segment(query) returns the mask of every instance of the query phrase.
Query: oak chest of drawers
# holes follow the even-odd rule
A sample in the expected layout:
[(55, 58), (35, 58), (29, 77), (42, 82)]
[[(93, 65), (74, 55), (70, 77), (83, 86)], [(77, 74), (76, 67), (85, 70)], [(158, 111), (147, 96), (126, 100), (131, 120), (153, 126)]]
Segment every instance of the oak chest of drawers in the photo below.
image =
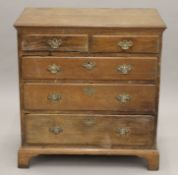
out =
[(129, 155), (144, 158), (148, 161), (148, 169), (154, 170), (158, 169), (159, 159), (159, 155), (156, 145), (156, 135), (158, 115), (159, 88), (160, 76), (160, 60), (162, 41), (162, 34), (166, 26), (155, 9), (64, 9), (60, 8), (52, 9), (44, 9), (26, 8), (15, 24), (18, 34), (19, 72), (21, 112), (21, 122), (22, 144), (19, 150), (18, 159), (18, 163), (19, 167), (28, 167), (30, 159), (35, 156), (42, 154), (50, 154), (103, 155)]

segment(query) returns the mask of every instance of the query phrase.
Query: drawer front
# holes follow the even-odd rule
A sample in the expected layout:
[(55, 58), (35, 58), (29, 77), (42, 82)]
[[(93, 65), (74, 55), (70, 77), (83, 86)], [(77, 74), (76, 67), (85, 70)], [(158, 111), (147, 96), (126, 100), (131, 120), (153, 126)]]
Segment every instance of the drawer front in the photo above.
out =
[(35, 79), (36, 80), (48, 79), (53, 80), (57, 79), (82, 80), (155, 80), (157, 73), (157, 57), (115, 57), (117, 58), (109, 57), (98, 57), (82, 58), (80, 57), (76, 58), (68, 57), (64, 58), (60, 57), (24, 57), (22, 60), (22, 71), (23, 79), (31, 80)]
[(44, 35), (37, 35), (33, 34), (35, 35), (29, 35), (25, 36), (22, 40), (22, 44), (21, 46), (23, 51), (70, 51), (87, 52), (88, 50), (88, 36), (86, 35), (75, 34), (75, 35), (70, 34), (68, 35)]
[(25, 116), (25, 144), (45, 144), (70, 145), (68, 146), (77, 145), (95, 145), (103, 147), (109, 147), (122, 145), (127, 146), (152, 146), (154, 138), (154, 121), (153, 117), (149, 116), (115, 116), (111, 115), (107, 116), (91, 115), (93, 116), (79, 114), (73, 115), (68, 114), (52, 115), (41, 115), (43, 114), (35, 115), (30, 114)]
[(103, 84), (81, 84), (69, 83), (41, 84), (29, 83), (24, 86), (24, 108), (27, 110), (93, 110), (91, 111), (98, 110), (104, 110), (132, 112), (140, 113), (155, 112), (155, 105), (156, 87), (153, 85), (141, 85)]
[(94, 52), (119, 52), (138, 53), (159, 53), (160, 49), (160, 38), (157, 36), (146, 36), (148, 35), (142, 36), (134, 36), (130, 35), (126, 36), (111, 35), (94, 35), (92, 38), (91, 51)]

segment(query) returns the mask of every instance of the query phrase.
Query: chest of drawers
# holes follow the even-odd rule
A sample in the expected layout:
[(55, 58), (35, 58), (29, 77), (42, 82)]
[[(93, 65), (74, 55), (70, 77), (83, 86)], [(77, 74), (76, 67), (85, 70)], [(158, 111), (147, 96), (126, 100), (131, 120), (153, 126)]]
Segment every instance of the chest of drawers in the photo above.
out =
[(158, 169), (159, 159), (159, 153), (156, 146), (156, 135), (158, 115), (159, 88), (160, 76), (160, 60), (162, 41), (162, 34), (166, 26), (155, 9), (64, 9), (60, 8), (50, 9), (44, 9), (26, 8), (15, 24), (18, 34), (19, 75), (20, 91), (21, 127), (22, 143), (18, 153), (18, 163), (19, 167), (28, 167), (30, 159), (35, 156), (43, 154), (102, 155), (125, 155), (136, 156), (147, 159), (148, 165), (148, 169), (153, 170)]

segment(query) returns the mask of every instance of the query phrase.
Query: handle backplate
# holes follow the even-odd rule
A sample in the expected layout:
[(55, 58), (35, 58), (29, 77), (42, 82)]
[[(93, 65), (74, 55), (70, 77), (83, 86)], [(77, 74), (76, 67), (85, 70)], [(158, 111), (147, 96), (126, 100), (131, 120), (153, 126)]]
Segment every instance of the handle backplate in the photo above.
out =
[(117, 96), (116, 95), (116, 99), (121, 103), (127, 103), (131, 100), (131, 96), (128, 94), (121, 94)]
[(120, 135), (121, 136), (125, 136), (129, 134), (130, 130), (129, 128), (116, 128), (116, 133)]
[(48, 100), (52, 102), (57, 102), (61, 100), (62, 98), (61, 94), (57, 93), (53, 93), (48, 95)]
[(47, 41), (47, 43), (51, 49), (57, 49), (61, 46), (63, 42), (62, 43), (62, 39), (54, 38), (50, 39)]
[(95, 94), (96, 90), (94, 87), (86, 86), (88, 87), (84, 87), (83, 89), (84, 93), (88, 96), (91, 96)]
[(50, 129), (49, 127), (49, 132), (50, 132), (56, 135), (61, 133), (62, 131), (63, 133), (63, 129), (60, 127), (51, 127)]
[(123, 40), (118, 43), (118, 44), (121, 48), (122, 50), (126, 50), (130, 49), (133, 45), (133, 41), (129, 40)]
[(128, 64), (121, 64), (123, 65), (119, 65), (117, 68), (118, 71), (122, 74), (128, 74), (132, 69), (132, 65)]
[(93, 61), (87, 61), (83, 63), (82, 66), (88, 70), (91, 70), (96, 67), (96, 63)]
[(61, 71), (61, 67), (59, 65), (53, 64), (48, 66), (48, 71), (53, 74), (55, 74)]

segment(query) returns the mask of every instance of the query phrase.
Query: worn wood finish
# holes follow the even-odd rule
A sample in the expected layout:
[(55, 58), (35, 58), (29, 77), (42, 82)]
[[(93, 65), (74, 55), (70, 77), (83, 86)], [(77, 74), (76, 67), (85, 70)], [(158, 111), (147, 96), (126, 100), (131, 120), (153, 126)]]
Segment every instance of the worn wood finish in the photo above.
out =
[[(19, 76), (20, 90), (21, 123), (22, 145), (19, 150), (18, 157), (18, 167), (28, 167), (31, 158), (41, 154), (49, 154), (104, 155), (131, 155), (143, 158), (148, 161), (148, 169), (153, 170), (157, 170), (159, 165), (159, 153), (156, 147), (156, 140), (158, 112), (160, 73), (160, 62), (162, 42), (162, 34), (166, 26), (155, 9), (65, 9), (57, 8), (51, 9), (27, 8), (15, 23), (18, 33)], [(115, 96), (119, 93), (127, 93), (132, 94), (132, 98), (125, 103), (121, 104), (116, 100)], [(131, 64), (133, 69), (126, 74), (120, 74), (115, 68), (121, 64)], [(49, 93), (59, 92), (63, 94), (58, 102), (49, 102), (48, 97)], [(117, 43), (124, 40), (132, 41), (133, 46), (126, 50), (121, 49)], [(53, 48), (47, 44), (47, 40), (55, 38), (63, 42), (59, 47)], [(96, 65), (92, 69), (88, 70), (80, 65), (84, 63), (83, 61), (94, 61)], [(61, 71), (51, 74), (48, 66), (53, 64), (60, 65)], [(59, 128), (55, 129), (49, 131), (48, 127), (57, 127), (58, 125), (62, 126), (64, 130), (58, 136)], [(115, 127), (126, 128), (117, 130), (123, 137), (115, 135), (114, 131)], [(85, 126), (86, 122), (90, 125), (93, 121), (97, 123), (91, 126)], [(89, 137), (81, 137), (85, 134)], [(61, 138), (61, 143), (57, 138)]]
[[(108, 147), (110, 148), (118, 146), (153, 146), (153, 141), (154, 119), (152, 116), (124, 116), (110, 115), (106, 116), (94, 115), (72, 115), (68, 114), (64, 115), (37, 115), (29, 114), (25, 116), (25, 143), (29, 145), (39, 145), (43, 144), (48, 145), (54, 145), (74, 146), (78, 145), (84, 146), (86, 145), (91, 146)], [(49, 130), (53, 128), (58, 128), (62, 129), (60, 133), (55, 133)], [(126, 129), (129, 131), (126, 133), (119, 133), (118, 129)]]
[[(157, 72), (157, 67), (158, 57), (127, 57), (129, 58), (123, 57), (38, 57), (32, 56), (34, 57), (23, 57), (22, 62), (22, 71), (23, 79), (28, 80), (58, 80), (56, 79), (63, 80), (152, 80), (156, 80)], [(118, 70), (119, 66), (123, 65), (130, 65), (132, 69), (125, 74)], [(55, 73), (51, 73), (48, 69), (49, 66), (55, 64), (60, 68), (60, 71)], [(91, 68), (87, 68), (88, 63)]]
[[(22, 62), (22, 71), (23, 79), (28, 80), (58, 80), (56, 79), (63, 80), (152, 80), (156, 80), (157, 70), (157, 63), (158, 59), (155, 57), (127, 57), (129, 58), (123, 57), (88, 57), (90, 58), (82, 57), (38, 57), (32, 56), (34, 57), (23, 57)], [(131, 65), (131, 70), (124, 74), (121, 70), (119, 72), (118, 68), (123, 65)], [(60, 68), (59, 72), (51, 73), (48, 69), (49, 65), (50, 66), (54, 64)], [(87, 68), (88, 63), (90, 67)]]
[[(138, 36), (130, 35), (119, 35), (121, 36), (115, 35), (94, 35), (93, 37), (92, 35), (91, 46), (91, 52), (120, 52), (139, 53), (158, 53), (160, 49), (160, 40), (159, 36), (145, 35), (141, 36), (137, 35)], [(119, 42), (123, 41), (124, 40), (132, 41), (134, 45), (127, 50), (123, 50), (120, 45), (119, 47)]]
[[(155, 101), (156, 89), (154, 85), (138, 85), (116, 84), (91, 84), (67, 83), (61, 84), (63, 83), (57, 84), (35, 84), (31, 83), (24, 86), (24, 109), (29, 110), (88, 110), (92, 110), (90, 111), (99, 110), (123, 111), (132, 112), (143, 113), (143, 112), (147, 113), (151, 113), (155, 112)], [(124, 103), (118, 100), (117, 96), (121, 95), (121, 96), (126, 94), (130, 96), (130, 100)], [(58, 101), (51, 101), (48, 97), (53, 94), (57, 94), (61, 95), (61, 99)]]
[(97, 9), (82, 8), (78, 9), (78, 8), (69, 9), (65, 8), (26, 8), (15, 24), (16, 27), (73, 27), (105, 27), (112, 28), (112, 27), (121, 28), (165, 28), (165, 24), (160, 17), (156, 9), (109, 9), (105, 8), (101, 9), (95, 8)]
[(69, 148), (65, 147), (39, 147), (35, 146), (37, 147), (23, 147), (19, 149), (18, 156), (18, 166), (21, 168), (28, 168), (31, 158), (42, 154), (45, 155), (50, 155), (54, 154), (61, 155), (99, 155), (116, 156), (120, 155), (129, 156), (137, 156), (141, 158), (143, 158), (147, 160), (147, 166), (148, 170), (158, 170), (159, 166), (159, 152), (155, 149), (123, 149), (115, 148), (117, 149), (109, 148), (91, 148), (73, 147)]
[[(77, 34), (73, 35), (72, 34), (64, 35), (66, 34), (61, 35), (47, 34), (40, 35), (32, 34), (33, 35), (28, 35), (24, 37), (21, 44), (23, 45), (21, 46), (23, 51), (72, 51), (83, 52), (88, 51), (88, 36), (86, 35), (81, 35)], [(61, 45), (59, 45), (59, 47), (54, 49), (50, 47), (50, 46), (48, 43), (49, 40), (53, 40), (51, 39), (57, 39), (61, 41)]]

